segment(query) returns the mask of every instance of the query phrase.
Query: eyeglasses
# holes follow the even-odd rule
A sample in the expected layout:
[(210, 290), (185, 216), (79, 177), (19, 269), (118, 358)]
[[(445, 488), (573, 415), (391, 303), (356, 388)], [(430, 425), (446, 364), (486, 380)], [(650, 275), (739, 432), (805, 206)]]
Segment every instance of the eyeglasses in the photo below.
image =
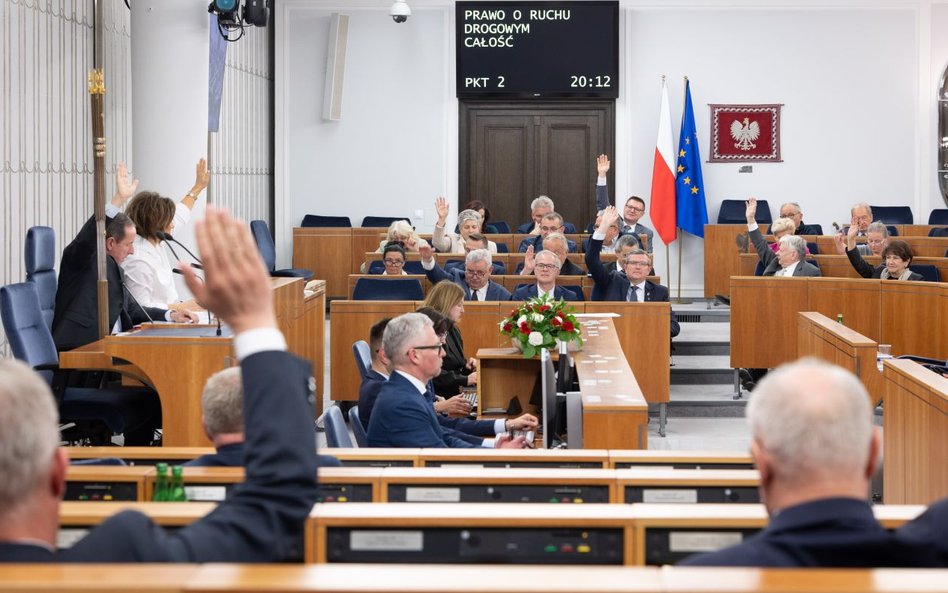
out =
[(781, 212), (779, 217), (786, 218), (791, 218), (800, 214), (800, 212), (793, 212), (787, 213)]
[(465, 274), (470, 276), (474, 278), (480, 278), (485, 277), (488, 273), (488, 271), (478, 271), (467, 269), (465, 269)]
[(872, 244), (883, 244), (885, 241), (885, 239), (871, 239), (867, 241), (867, 243)]
[(445, 344), (440, 342), (436, 345), (416, 346), (413, 348), (416, 350), (445, 350)]
[(626, 260), (625, 265), (635, 267), (649, 267), (650, 263), (648, 262), (636, 261), (627, 261)]
[(549, 232), (556, 232), (561, 228), (563, 227), (559, 226), (553, 227), (544, 226), (540, 226), (540, 230), (542, 231)]
[(644, 208), (642, 208), (632, 205), (626, 205), (624, 209), (629, 210), (636, 212), (644, 213)]
[(556, 264), (538, 263), (534, 265), (536, 269), (546, 270), (549, 271), (557, 268)]
[(396, 260), (386, 259), (384, 260), (383, 260), (385, 265), (390, 266), (397, 267), (401, 267), (406, 263), (402, 260)]

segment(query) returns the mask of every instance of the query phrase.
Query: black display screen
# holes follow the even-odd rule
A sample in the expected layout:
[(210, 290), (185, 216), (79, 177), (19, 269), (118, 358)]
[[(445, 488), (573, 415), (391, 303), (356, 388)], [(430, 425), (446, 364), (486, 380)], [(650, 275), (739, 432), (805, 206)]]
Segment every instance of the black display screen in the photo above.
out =
[(618, 57), (618, 36), (619, 6), (617, 1), (560, 2), (500, 1), (460, 1), (456, 3), (457, 93), (458, 98), (511, 97), (527, 98), (550, 97), (584, 97), (617, 98), (619, 78)]

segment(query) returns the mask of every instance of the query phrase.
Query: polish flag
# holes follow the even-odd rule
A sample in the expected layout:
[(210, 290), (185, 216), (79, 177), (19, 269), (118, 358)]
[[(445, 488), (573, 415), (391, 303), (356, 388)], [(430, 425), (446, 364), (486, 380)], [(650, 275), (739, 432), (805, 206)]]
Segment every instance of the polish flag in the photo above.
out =
[(676, 240), (677, 236), (676, 221), (675, 163), (667, 88), (663, 78), (662, 85), (662, 98), (660, 118), (654, 159), (650, 201), (651, 203), (650, 216), (657, 232), (663, 241), (667, 245)]

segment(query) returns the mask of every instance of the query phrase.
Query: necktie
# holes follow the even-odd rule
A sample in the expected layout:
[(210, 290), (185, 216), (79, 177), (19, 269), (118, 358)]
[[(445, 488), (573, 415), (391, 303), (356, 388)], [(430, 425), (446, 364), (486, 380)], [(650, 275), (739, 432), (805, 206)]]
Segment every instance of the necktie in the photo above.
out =
[(638, 287), (634, 285), (630, 285), (630, 287), (627, 296), (627, 300), (630, 302), (638, 302), (637, 289)]
[(478, 291), (472, 289), (471, 293), (472, 297), (471, 300), (475, 301), (479, 301), (480, 300), (479, 298)]

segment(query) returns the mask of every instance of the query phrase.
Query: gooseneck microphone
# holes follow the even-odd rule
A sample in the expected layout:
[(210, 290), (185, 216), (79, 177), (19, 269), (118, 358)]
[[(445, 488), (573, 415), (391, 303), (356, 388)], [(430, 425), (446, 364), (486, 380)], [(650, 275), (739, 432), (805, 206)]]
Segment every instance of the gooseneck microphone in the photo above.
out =
[(125, 294), (129, 296), (138, 308), (142, 311), (150, 323), (155, 323), (153, 318), (151, 318), (146, 309), (139, 303), (130, 290), (127, 286), (123, 275), (121, 279), (121, 285)]
[[(217, 337), (222, 335), (222, 329), (220, 317), (216, 315), (213, 315), (212, 311), (208, 310), (209, 315), (211, 315), (216, 322), (217, 325), (216, 332)], [(173, 268), (172, 271), (173, 273), (184, 276), (184, 272), (178, 268)], [(195, 276), (200, 282), (204, 283), (204, 279), (199, 276), (195, 275)]]
[(177, 259), (181, 259), (171, 245), (172, 242), (176, 243), (184, 249), (198, 264), (192, 264), (192, 267), (203, 270), (201, 259), (196, 256), (187, 246), (173, 238), (171, 234), (159, 231), (155, 234), (160, 240), (165, 241), (169, 248)]

